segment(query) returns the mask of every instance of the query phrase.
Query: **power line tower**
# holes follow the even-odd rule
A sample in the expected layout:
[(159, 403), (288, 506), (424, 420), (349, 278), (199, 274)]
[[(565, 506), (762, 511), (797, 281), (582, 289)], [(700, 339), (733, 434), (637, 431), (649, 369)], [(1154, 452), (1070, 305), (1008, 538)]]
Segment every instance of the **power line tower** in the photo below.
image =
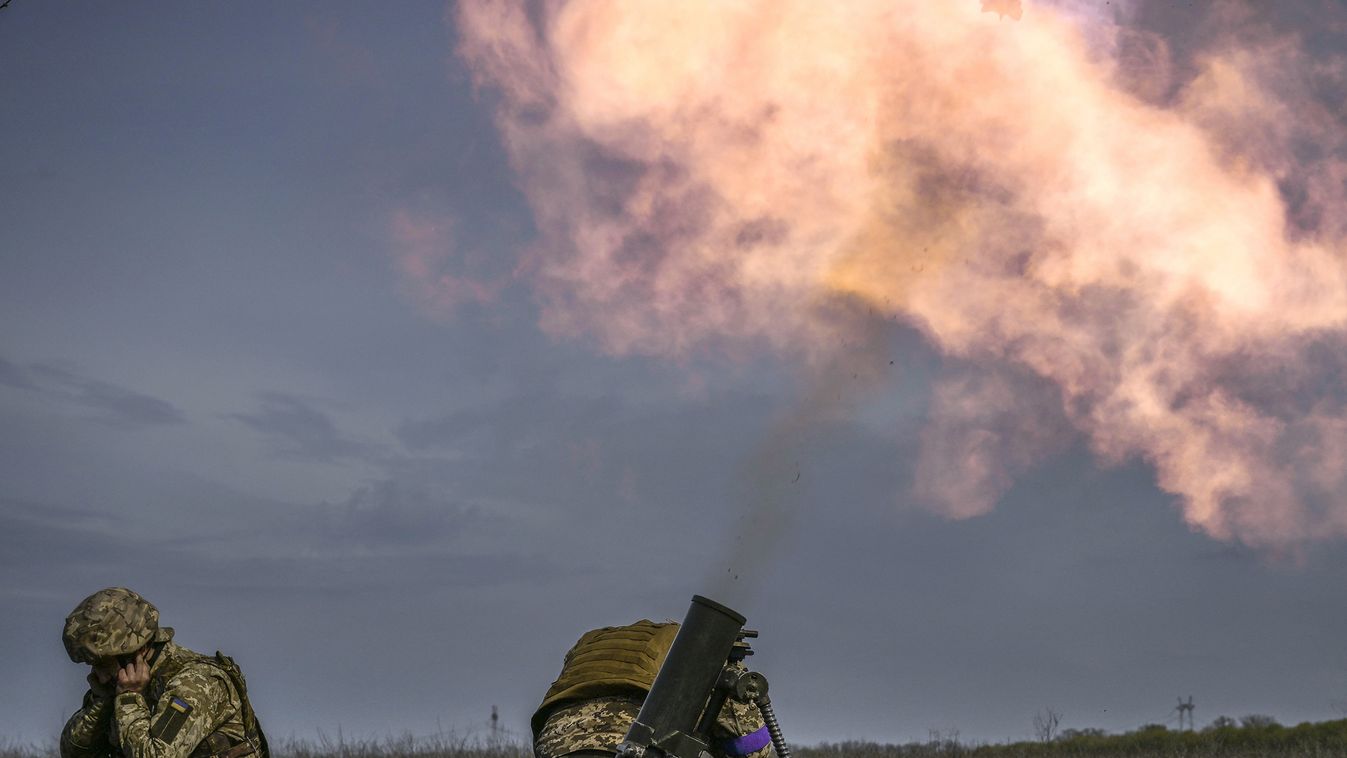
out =
[(1186, 702), (1179, 696), (1177, 708), (1179, 715), (1179, 730), (1182, 731), (1184, 727), (1184, 717), (1186, 712), (1187, 716), (1188, 731), (1194, 730), (1194, 718), (1193, 713), (1195, 708), (1191, 694)]

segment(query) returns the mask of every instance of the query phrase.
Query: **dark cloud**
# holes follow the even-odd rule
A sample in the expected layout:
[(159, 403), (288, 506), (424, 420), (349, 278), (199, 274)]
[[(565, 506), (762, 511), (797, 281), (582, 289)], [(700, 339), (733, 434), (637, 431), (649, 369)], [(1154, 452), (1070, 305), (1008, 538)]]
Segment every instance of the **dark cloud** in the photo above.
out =
[(240, 422), (267, 438), (281, 455), (294, 459), (324, 462), (367, 458), (377, 453), (377, 446), (347, 438), (339, 429), (330, 416), (314, 407), (310, 401), (287, 393), (268, 392), (259, 394), (260, 405), (256, 413), (229, 413), (228, 417)]
[(0, 385), (36, 391), (61, 403), (96, 411), (95, 420), (111, 426), (125, 428), (141, 426), (175, 425), (185, 423), (186, 419), (181, 411), (171, 403), (144, 393), (83, 375), (71, 369), (48, 363), (38, 363), (23, 367), (0, 357)]

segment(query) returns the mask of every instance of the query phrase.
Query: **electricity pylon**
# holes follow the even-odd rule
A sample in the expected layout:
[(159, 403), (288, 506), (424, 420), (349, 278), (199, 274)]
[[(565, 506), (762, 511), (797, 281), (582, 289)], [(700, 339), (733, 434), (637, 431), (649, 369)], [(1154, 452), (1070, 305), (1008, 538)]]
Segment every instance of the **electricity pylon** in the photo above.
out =
[(1186, 702), (1179, 696), (1177, 709), (1179, 713), (1179, 730), (1182, 731), (1184, 727), (1184, 716), (1186, 711), (1187, 716), (1188, 729), (1191, 731), (1195, 728), (1193, 712), (1195, 708), (1191, 694)]

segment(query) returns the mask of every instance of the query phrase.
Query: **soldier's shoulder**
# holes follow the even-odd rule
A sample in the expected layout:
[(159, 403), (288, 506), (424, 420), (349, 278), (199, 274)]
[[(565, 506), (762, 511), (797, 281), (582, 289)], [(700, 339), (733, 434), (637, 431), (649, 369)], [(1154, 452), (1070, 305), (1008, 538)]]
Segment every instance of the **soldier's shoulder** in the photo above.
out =
[(179, 648), (175, 652), (176, 668), (167, 679), (167, 689), (178, 691), (187, 690), (203, 692), (216, 692), (232, 698), (232, 683), (228, 674), (215, 659), (184, 648)]

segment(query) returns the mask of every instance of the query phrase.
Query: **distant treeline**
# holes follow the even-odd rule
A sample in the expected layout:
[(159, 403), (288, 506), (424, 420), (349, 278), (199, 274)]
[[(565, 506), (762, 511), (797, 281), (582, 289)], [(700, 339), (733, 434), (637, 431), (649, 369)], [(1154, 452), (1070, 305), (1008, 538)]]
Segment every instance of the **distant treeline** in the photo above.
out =
[[(1106, 734), (1097, 730), (1067, 730), (1050, 741), (971, 745), (943, 736), (924, 742), (901, 744), (882, 744), (856, 741), (792, 747), (795, 758), (916, 758), (957, 756), (963, 758), (1264, 758), (1347, 758), (1347, 719), (1285, 727), (1266, 719), (1249, 718), (1241, 725), (1227, 719), (1201, 731), (1175, 731), (1158, 724), (1122, 734)], [(273, 745), (273, 758), (532, 758), (530, 746), (517, 739), (500, 740), (443, 736), (428, 738), (391, 738), (379, 740), (320, 739), (316, 741), (290, 741)], [(56, 758), (55, 747), (0, 745), (0, 758)]]
[(795, 750), (796, 758), (923, 758), (927, 756), (959, 756), (967, 758), (1260, 758), (1271, 756), (1290, 758), (1347, 758), (1347, 720), (1302, 724), (1292, 727), (1280, 726), (1271, 719), (1244, 718), (1245, 726), (1227, 719), (1221, 720), (1219, 725), (1199, 731), (1173, 731), (1162, 725), (1153, 725), (1123, 734), (1106, 734), (1098, 730), (1067, 730), (1053, 740), (991, 745), (968, 745), (952, 739), (936, 739), (926, 742), (899, 745), (851, 742), (804, 747)]

